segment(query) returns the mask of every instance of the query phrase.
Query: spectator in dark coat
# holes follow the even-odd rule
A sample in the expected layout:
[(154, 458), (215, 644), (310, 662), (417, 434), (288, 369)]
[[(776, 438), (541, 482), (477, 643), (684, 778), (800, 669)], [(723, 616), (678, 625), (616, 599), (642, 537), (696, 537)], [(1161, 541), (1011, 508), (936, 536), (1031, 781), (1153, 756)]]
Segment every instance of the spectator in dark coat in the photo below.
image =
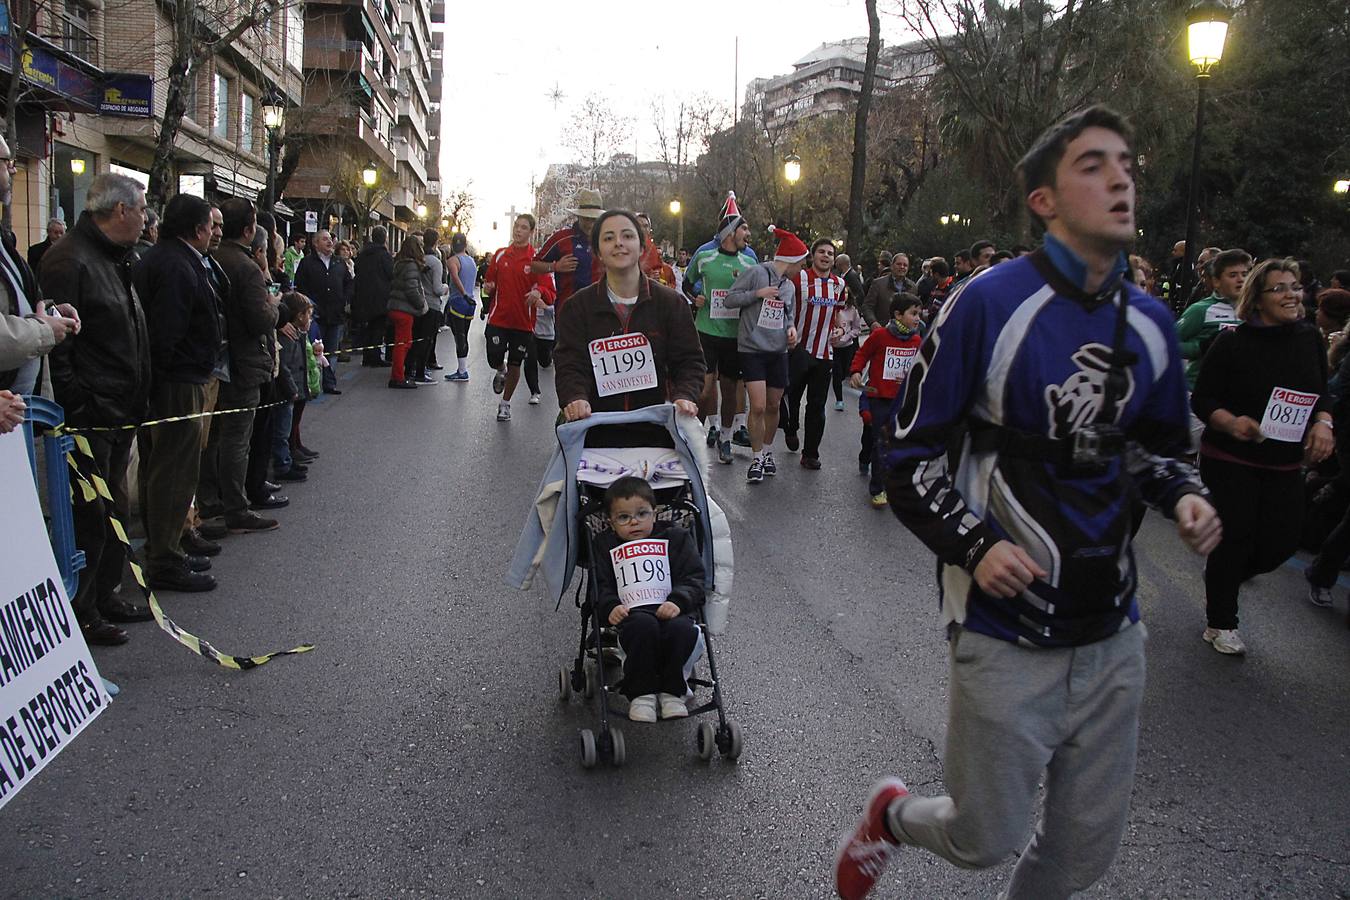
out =
[[(43, 256), (40, 278), (46, 296), (67, 301), (77, 310), (83, 327), (79, 339), (60, 342), (49, 355), (55, 399), (63, 406), (68, 426), (131, 426), (143, 420), (147, 410), (151, 376), (149, 342), (145, 317), (129, 275), (129, 257), (144, 226), (146, 208), (143, 188), (131, 178), (111, 173), (97, 176), (90, 185), (82, 215), (69, 233)], [(72, 605), (88, 644), (124, 644), (128, 633), (108, 621), (137, 621), (151, 618), (148, 608), (122, 601), (113, 594), (121, 581), (126, 550), (109, 523), (109, 512), (127, 522), (126, 480), (134, 428), (92, 431), (85, 435), (94, 458), (92, 465), (106, 480), (114, 496), (111, 505), (98, 498), (87, 502), (80, 491), (74, 491), (74, 520), (76, 544), (87, 556)]]
[(354, 279), (345, 263), (335, 252), (335, 243), (328, 230), (320, 230), (315, 235), (312, 251), (296, 266), (295, 289), (309, 298), (314, 307), (321, 337), (331, 365), (323, 370), (322, 378), (323, 392), (327, 394), (339, 394), (334, 367), (338, 360), (345, 319), (345, 305), (348, 294), (348, 284)]
[[(200, 415), (205, 408), (208, 383), (213, 379), (228, 380), (228, 351), (220, 292), (227, 289), (206, 256), (214, 236), (219, 237), (220, 224), (213, 219), (211, 204), (193, 195), (175, 194), (164, 210), (159, 241), (132, 267), (131, 276), (145, 307), (153, 378), (149, 411), (152, 419)], [(182, 548), (183, 523), (199, 483), (203, 419), (195, 418), (142, 428), (139, 432), (141, 510), (147, 536), (145, 559), (150, 585), (159, 590), (208, 591), (216, 586), (214, 578), (203, 571), (210, 566), (204, 557), (189, 557)]]
[(890, 319), (889, 307), (894, 296), (899, 293), (914, 293), (916, 288), (915, 282), (907, 277), (910, 267), (910, 261), (908, 255), (902, 252), (896, 252), (891, 256), (889, 272), (878, 277), (871, 282), (859, 310), (869, 331), (878, 327), (884, 327)]
[(385, 338), (387, 305), (393, 277), (394, 260), (386, 245), (387, 233), (383, 225), (372, 228), (369, 242), (361, 248), (355, 259), (355, 280), (351, 316), (359, 329), (360, 343), (364, 347), (362, 364), (366, 366), (390, 366), (390, 361), (381, 357), (380, 346)]
[(65, 235), (67, 229), (64, 221), (53, 218), (46, 225), (46, 239), (29, 247), (27, 253), (28, 264), (34, 271), (38, 270), (42, 257), (51, 246)]

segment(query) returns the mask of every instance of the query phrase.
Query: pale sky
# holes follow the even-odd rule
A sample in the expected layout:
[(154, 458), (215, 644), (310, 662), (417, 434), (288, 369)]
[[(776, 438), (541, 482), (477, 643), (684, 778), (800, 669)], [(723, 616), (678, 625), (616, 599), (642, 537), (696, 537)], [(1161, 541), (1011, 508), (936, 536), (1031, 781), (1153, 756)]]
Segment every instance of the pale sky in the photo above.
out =
[[(446, 194), (467, 186), (477, 199), (470, 237), (481, 252), (509, 242), (508, 210), (528, 211), (532, 204), (531, 182), (542, 179), (549, 164), (572, 161), (560, 142), (570, 110), (592, 91), (611, 99), (616, 112), (632, 119), (636, 153), (642, 160), (659, 158), (651, 111), (654, 99), (664, 96), (667, 108), (675, 107), (682, 96), (710, 93), (729, 108), (740, 103), (749, 79), (789, 73), (793, 62), (823, 42), (867, 35), (867, 20), (863, 0), (787, 0), (733, 4), (720, 0), (622, 0), (618, 2), (523, 0), (500, 0), (494, 3), (447, 4), (441, 175)], [(882, 14), (882, 38), (889, 45), (904, 39), (895, 17)], [(735, 78), (735, 41), (739, 36), (739, 80)], [(550, 96), (556, 86), (566, 96), (555, 106)]]

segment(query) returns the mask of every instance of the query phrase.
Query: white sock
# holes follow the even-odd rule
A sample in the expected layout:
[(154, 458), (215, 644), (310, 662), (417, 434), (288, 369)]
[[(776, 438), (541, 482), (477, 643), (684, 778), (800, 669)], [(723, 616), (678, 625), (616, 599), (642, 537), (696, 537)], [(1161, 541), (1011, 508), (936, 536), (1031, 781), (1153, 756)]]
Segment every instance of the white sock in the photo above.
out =
[(764, 455), (764, 451), (755, 452), (753, 456), (754, 461), (758, 462), (762, 462)]
[(458, 358), (458, 374), (467, 374), (467, 356), (462, 358)]
[(738, 413), (733, 418), (733, 428), (740, 428), (746, 426), (746, 413)]
[(725, 442), (730, 441), (732, 436), (732, 429), (727, 427), (719, 427), (719, 440)]

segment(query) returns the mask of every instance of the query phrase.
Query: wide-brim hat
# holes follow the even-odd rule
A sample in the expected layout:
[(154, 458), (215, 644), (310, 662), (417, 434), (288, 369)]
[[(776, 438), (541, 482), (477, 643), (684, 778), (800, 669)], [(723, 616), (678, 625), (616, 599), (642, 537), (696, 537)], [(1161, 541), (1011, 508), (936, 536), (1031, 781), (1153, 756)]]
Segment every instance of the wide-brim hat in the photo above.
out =
[(599, 192), (592, 189), (581, 189), (578, 193), (576, 199), (577, 206), (568, 210), (569, 214), (582, 218), (597, 219), (606, 211)]

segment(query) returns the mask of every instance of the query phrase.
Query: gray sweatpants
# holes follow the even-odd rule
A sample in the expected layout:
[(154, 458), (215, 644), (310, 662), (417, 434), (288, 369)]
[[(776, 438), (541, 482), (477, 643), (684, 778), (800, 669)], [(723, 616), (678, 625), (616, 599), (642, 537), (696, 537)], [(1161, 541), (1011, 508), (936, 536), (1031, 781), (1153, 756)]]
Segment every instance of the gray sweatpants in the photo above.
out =
[(984, 868), (1000, 863), (1023, 842), (1043, 772), (1046, 794), (1039, 825), (1025, 848), (1004, 896), (1010, 900), (1066, 898), (1090, 886), (1109, 868), (1117, 852), (1128, 814), (1136, 760), (1138, 712), (1145, 681), (1145, 627), (1139, 623), (1103, 641), (1077, 648), (1033, 649), (955, 628), (951, 643), (952, 675), (944, 778), (952, 795), (938, 798), (907, 797), (892, 804), (887, 818), (892, 832), (907, 843), (930, 850), (962, 868)]

